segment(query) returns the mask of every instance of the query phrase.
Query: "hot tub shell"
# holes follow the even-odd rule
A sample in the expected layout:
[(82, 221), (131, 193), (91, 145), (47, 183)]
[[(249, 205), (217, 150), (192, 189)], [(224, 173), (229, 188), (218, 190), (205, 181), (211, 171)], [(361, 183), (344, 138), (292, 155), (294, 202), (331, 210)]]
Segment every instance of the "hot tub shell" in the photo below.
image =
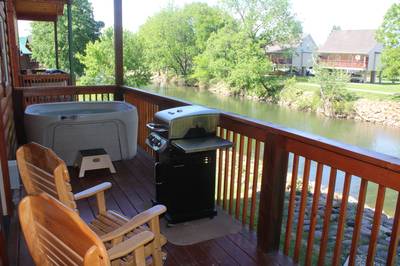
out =
[(76, 102), (48, 103), (31, 105), (26, 108), (24, 121), (27, 140), (36, 142), (52, 149), (65, 161), (67, 165), (73, 165), (78, 155), (79, 150), (104, 148), (113, 161), (131, 159), (136, 155), (137, 149), (137, 139), (138, 117), (136, 108), (132, 105), (127, 103), (114, 101), (115, 102)]

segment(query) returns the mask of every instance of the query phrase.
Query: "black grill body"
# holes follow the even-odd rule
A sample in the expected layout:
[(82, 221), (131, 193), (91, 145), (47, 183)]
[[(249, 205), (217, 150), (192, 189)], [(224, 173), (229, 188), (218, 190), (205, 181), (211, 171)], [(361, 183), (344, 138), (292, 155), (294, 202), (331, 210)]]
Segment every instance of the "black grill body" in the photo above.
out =
[(146, 124), (150, 131), (146, 142), (156, 153), (155, 173), (156, 185), (156, 203), (162, 204), (167, 207), (166, 218), (170, 224), (177, 223), (207, 217), (213, 217), (217, 214), (215, 208), (215, 184), (216, 162), (216, 150), (231, 147), (232, 143), (216, 136), (216, 131), (219, 120), (219, 113), (215, 110), (199, 106), (184, 106), (160, 111), (155, 114), (155, 123)]
[(155, 169), (156, 185), (156, 202), (163, 204), (167, 207), (166, 219), (172, 224), (205, 217), (214, 217), (217, 213), (215, 209), (215, 181), (216, 159), (216, 150), (186, 154), (172, 147), (163, 153), (159, 154)]

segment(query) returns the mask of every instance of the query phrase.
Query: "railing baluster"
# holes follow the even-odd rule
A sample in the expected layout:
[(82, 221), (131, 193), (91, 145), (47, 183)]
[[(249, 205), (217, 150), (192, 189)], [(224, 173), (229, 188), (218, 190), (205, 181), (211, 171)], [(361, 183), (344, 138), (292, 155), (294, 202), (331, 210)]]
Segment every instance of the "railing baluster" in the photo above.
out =
[[(224, 174), (224, 178), (223, 197), (223, 209), (226, 210), (227, 208), (227, 202), (228, 186), (229, 168), (229, 149), (225, 149), (224, 151), (225, 155)], [(226, 137), (227, 140), (230, 140), (231, 136), (231, 131), (229, 130), (227, 130)]]
[[(218, 175), (217, 194), (217, 204), (220, 205), (221, 203), (221, 198), (222, 180), (222, 168), (223, 156), (223, 152), (220, 148), (217, 152), (218, 156)], [(224, 136), (223, 135), (223, 129), (220, 127), (218, 127), (218, 131), (217, 135), (220, 137)]]
[(292, 226), (294, 216), (295, 202), (296, 190), (298, 171), (299, 160), (299, 156), (295, 153), (293, 160), (292, 172), (291, 181), (291, 187), (289, 200), (288, 211), (288, 216), (286, 226), (284, 249), (284, 253), (287, 257), (289, 255), (289, 251), (291, 238)]
[(360, 236), (360, 232), (363, 215), (365, 203), (367, 189), (368, 181), (362, 178), (359, 192), (357, 208), (355, 225), (353, 231), (352, 242), (350, 251), (349, 262), (349, 266), (353, 266), (355, 263), (355, 257), (356, 257), (358, 241)]
[(304, 218), (305, 212), (305, 208), (307, 204), (307, 198), (309, 181), (310, 169), (310, 165), (311, 161), (310, 160), (306, 158), (305, 160), (303, 177), (302, 182), (302, 188), (298, 218), (296, 237), (294, 253), (293, 261), (298, 264), (299, 260), (300, 251), (303, 235), (302, 237), (303, 232)]
[(373, 225), (371, 231), (371, 236), (369, 240), (369, 244), (367, 260), (367, 265), (373, 265), (374, 263), (374, 259), (376, 251), (377, 241), (378, 236), (380, 228), (382, 213), (385, 196), (386, 187), (379, 185), (375, 208), (373, 220)]
[(388, 252), (387, 261), (387, 265), (394, 265), (396, 257), (396, 251), (398, 246), (400, 231), (400, 193), (397, 193), (397, 200), (395, 214), (393, 221), (390, 243)]
[(240, 208), (241, 196), (242, 180), (243, 162), (243, 158), (244, 140), (245, 136), (241, 135), (240, 136), (240, 142), (239, 153), (239, 157), (238, 161), (239, 161), (238, 171), (237, 178), (236, 204), (235, 215), (236, 219), (239, 219)]
[(251, 200), (251, 204), (250, 217), (249, 226), (250, 230), (254, 230), (254, 222), (256, 209), (257, 197), (257, 190), (259, 170), (259, 163), (260, 145), (260, 141), (256, 139), (255, 150), (254, 161), (253, 176), (252, 193)]
[(312, 208), (310, 218), (310, 227), (307, 244), (307, 249), (306, 254), (305, 265), (311, 265), (314, 241), (314, 235), (316, 226), (318, 210), (320, 194), (321, 192), (321, 185), (323, 170), (323, 164), (319, 163), (318, 162), (315, 181), (314, 192), (312, 204)]
[(336, 241), (334, 251), (333, 260), (332, 265), (339, 265), (341, 261), (340, 260), (343, 235), (347, 210), (347, 206), (350, 189), (351, 181), (351, 174), (347, 173), (345, 175), (344, 186), (341, 201), (340, 212), (338, 222), (338, 226), (336, 236)]
[(252, 144), (253, 142), (251, 138), (247, 138), (247, 144), (246, 163), (245, 178), (244, 197), (242, 213), (242, 224), (245, 225), (247, 220), (248, 199), (248, 194), (250, 178), (250, 166), (252, 154)]
[(337, 171), (337, 169), (331, 167), (330, 172), (328, 192), (326, 199), (326, 205), (324, 214), (324, 218), (322, 235), (321, 239), (320, 250), (318, 260), (318, 265), (324, 265), (324, 261), (326, 257), (326, 251), (328, 242), (329, 234), (329, 230), (331, 214), (332, 213), (333, 201), (335, 190)]
[(229, 214), (232, 214), (234, 205), (233, 204), (234, 202), (233, 197), (234, 199), (235, 184), (235, 180), (236, 160), (236, 153), (237, 141), (238, 133), (234, 133), (233, 136), (233, 144), (231, 157), (231, 162), (230, 189), (230, 193), (229, 198), (230, 196), (229, 205)]

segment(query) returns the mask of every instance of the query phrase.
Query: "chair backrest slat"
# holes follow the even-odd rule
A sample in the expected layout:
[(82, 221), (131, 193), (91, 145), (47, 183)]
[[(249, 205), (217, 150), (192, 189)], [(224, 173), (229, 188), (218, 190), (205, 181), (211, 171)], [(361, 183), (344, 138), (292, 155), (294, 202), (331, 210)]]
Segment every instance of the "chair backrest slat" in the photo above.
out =
[(40, 145), (36, 143), (30, 143), (24, 145), (17, 150), (17, 162), (21, 177), (26, 191), (29, 195), (44, 192), (56, 198), (69, 207), (77, 211), (77, 207), (76, 204), (70, 183), (70, 179), (67, 168), (63, 160), (60, 159), (52, 150)]
[(46, 248), (48, 252), (52, 254), (55, 258), (54, 260), (67, 261), (73, 265), (81, 265), (83, 262), (83, 257), (78, 254), (72, 249), (64, 244), (59, 238), (40, 224), (36, 224), (37, 228), (38, 236), (41, 241), (42, 246)]
[(77, 213), (73, 211), (69, 208), (53, 199), (44, 193), (37, 195), (24, 197), (19, 206), (19, 213), (22, 230), (30, 252), (34, 260), (37, 265), (109, 265), (109, 260), (108, 255), (103, 243), (99, 238), (82, 220)]
[(44, 184), (49, 187), (56, 191), (56, 187), (54, 181), (54, 176), (51, 175), (46, 173), (48, 175), (47, 177), (42, 174), (43, 173), (38, 172), (38, 170), (42, 170), (34, 166), (30, 166), (28, 162), (27, 165), (28, 167), (27, 167), (31, 174), (32, 179), (35, 180), (36, 180), (42, 184)]

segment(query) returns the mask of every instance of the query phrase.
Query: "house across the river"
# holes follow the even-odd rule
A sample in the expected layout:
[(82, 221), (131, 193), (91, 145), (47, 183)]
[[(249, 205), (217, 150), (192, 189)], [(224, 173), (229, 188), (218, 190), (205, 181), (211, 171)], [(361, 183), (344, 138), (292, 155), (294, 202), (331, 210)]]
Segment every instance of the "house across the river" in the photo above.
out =
[(307, 35), (301, 39), (301, 41), (293, 45), (288, 46), (274, 45), (266, 48), (266, 52), (268, 56), (273, 63), (276, 69), (292, 69), (296, 71), (300, 74), (305, 75), (308, 69), (312, 68), (314, 63), (313, 55), (316, 51), (318, 47), (311, 35)]
[(324, 44), (319, 48), (318, 52), (319, 56), (318, 61), (321, 65), (328, 68), (345, 70), (354, 75), (361, 75), (363, 77), (362, 82), (366, 81), (368, 76), (370, 76), (370, 82), (374, 83), (376, 78), (376, 74), (380, 69), (380, 58), (383, 46), (375, 38), (376, 30), (333, 30)]

